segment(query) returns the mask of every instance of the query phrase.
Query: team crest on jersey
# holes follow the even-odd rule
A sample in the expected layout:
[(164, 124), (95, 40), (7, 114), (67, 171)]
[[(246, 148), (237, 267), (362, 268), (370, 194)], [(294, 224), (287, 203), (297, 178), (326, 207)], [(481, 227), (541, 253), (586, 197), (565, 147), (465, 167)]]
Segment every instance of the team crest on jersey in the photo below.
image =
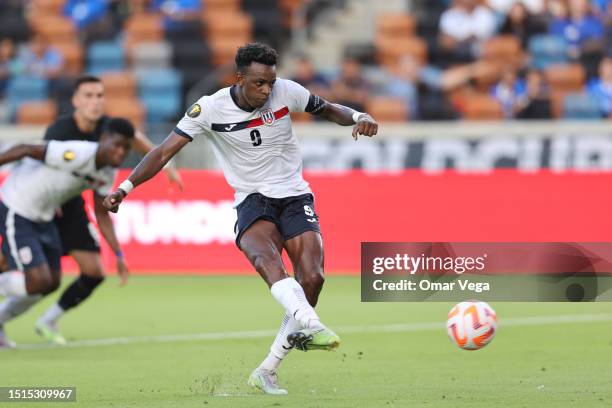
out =
[(19, 257), (22, 263), (27, 265), (31, 263), (33, 259), (32, 249), (28, 246), (19, 249)]
[(195, 104), (191, 106), (186, 115), (192, 118), (195, 118), (199, 116), (201, 112), (201, 106), (197, 103), (195, 103)]
[(74, 151), (70, 150), (66, 150), (63, 154), (63, 157), (64, 161), (69, 162), (75, 159), (76, 156)]
[(268, 126), (272, 125), (275, 121), (275, 117), (274, 113), (271, 108), (270, 110), (269, 108), (260, 112), (260, 116), (265, 125), (269, 125)]

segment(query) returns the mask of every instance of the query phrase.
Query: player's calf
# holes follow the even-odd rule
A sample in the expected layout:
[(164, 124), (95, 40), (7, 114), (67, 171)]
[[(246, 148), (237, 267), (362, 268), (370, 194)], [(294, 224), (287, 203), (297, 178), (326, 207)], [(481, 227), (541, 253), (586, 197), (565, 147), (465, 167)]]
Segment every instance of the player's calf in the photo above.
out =
[(301, 274), (297, 279), (303, 289), (307, 299), (311, 306), (315, 307), (318, 302), (319, 295), (322, 290), (325, 279), (321, 271), (315, 270), (316, 271), (306, 274)]

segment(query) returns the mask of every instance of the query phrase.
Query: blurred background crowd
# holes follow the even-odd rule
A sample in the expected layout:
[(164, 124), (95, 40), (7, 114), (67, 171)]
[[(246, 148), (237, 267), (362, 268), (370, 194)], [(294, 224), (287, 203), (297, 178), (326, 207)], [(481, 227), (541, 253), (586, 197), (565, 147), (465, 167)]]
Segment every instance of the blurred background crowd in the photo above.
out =
[[(88, 73), (101, 76), (105, 85), (108, 114), (126, 116), (142, 126), (174, 122), (196, 98), (233, 82), (232, 60), (238, 46), (251, 40), (264, 41), (278, 48), (281, 55), (280, 74), (295, 80), (325, 98), (368, 112), (383, 121), (481, 119), (591, 119), (612, 118), (612, 0), (402, 0), (399, 9), (379, 11), (352, 27), (358, 40), (343, 42), (339, 63), (327, 65), (308, 53), (308, 41), (331, 42), (334, 31), (325, 28), (348, 15), (351, 7), (377, 2), (363, 0), (0, 0), (0, 123), (47, 124), (59, 114), (70, 111), (71, 84), (77, 74)], [(308, 115), (299, 116), (295, 120), (314, 120)]]

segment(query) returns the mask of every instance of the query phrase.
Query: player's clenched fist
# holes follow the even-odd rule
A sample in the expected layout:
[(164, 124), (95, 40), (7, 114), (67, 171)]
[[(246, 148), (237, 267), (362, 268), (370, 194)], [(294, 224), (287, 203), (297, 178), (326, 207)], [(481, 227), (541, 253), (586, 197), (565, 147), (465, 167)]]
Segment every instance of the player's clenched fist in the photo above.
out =
[(358, 135), (362, 135), (370, 137), (377, 134), (378, 124), (369, 114), (365, 113), (360, 115), (356, 123), (353, 128), (352, 135), (355, 140), (357, 141)]
[(122, 201), (125, 196), (126, 196), (125, 192), (121, 189), (117, 189), (106, 197), (103, 202), (104, 207), (109, 211), (115, 213), (119, 210), (119, 205)]

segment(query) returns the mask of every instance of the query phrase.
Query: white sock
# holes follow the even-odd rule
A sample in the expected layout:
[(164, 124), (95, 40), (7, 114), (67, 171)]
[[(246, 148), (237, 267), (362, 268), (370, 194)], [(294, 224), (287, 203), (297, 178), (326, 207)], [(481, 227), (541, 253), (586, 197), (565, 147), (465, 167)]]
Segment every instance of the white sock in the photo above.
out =
[(260, 367), (269, 370), (276, 370), (282, 361), (289, 353), (293, 349), (287, 340), (287, 335), (295, 331), (302, 329), (302, 327), (293, 316), (286, 314), (283, 319), (280, 328), (274, 341), (270, 348), (270, 352), (260, 365)]
[(0, 273), (0, 295), (7, 297), (10, 296), (26, 296), (27, 294), (25, 282), (25, 276), (23, 272), (19, 271), (7, 271), (9, 272)]
[(58, 303), (54, 303), (56, 304), (51, 305), (40, 318), (39, 320), (44, 322), (48, 324), (56, 324), (57, 321), (65, 312)]
[(43, 296), (38, 294), (37, 295), (23, 296), (11, 296), (4, 300), (0, 305), (0, 325), (22, 314), (27, 311), (30, 307), (40, 300)]
[(321, 322), (313, 307), (307, 301), (302, 287), (294, 278), (288, 277), (273, 284), (271, 288), (271, 292), (273, 296), (285, 309), (286, 313), (292, 316), (301, 324), (303, 328), (317, 329), (326, 327)]

